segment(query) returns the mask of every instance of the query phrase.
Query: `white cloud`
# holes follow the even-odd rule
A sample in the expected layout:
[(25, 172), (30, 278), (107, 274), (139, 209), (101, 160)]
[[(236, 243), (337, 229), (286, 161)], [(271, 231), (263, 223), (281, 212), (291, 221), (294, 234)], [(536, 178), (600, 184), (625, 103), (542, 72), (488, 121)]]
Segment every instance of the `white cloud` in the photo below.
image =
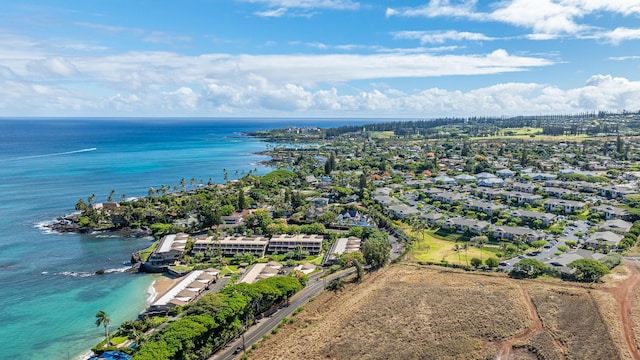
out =
[(201, 95), (195, 92), (189, 87), (182, 87), (177, 90), (173, 92), (163, 92), (164, 97), (161, 106), (164, 108), (171, 110), (177, 109), (196, 110), (198, 109), (198, 103), (201, 97)]
[[(536, 40), (553, 39), (556, 35), (567, 34), (581, 34), (593, 32), (595, 26), (579, 23), (588, 15), (595, 15), (615, 14), (625, 16), (640, 16), (640, 0), (534, 0), (506, 0), (494, 3), (492, 11), (486, 12), (476, 11), (477, 0), (471, 0), (455, 2), (448, 0), (432, 0), (427, 4), (419, 7), (389, 8), (386, 12), (387, 17), (393, 16), (414, 17), (460, 17), (472, 20), (501, 22), (533, 30), (529, 38)], [(609, 41), (619, 41), (638, 38), (634, 33), (619, 31), (619, 33), (610, 35)]]
[(636, 60), (640, 60), (640, 55), (632, 55), (634, 56), (630, 56), (612, 57), (607, 58), (610, 60), (617, 61)]
[(248, 74), (240, 82), (216, 81), (211, 80), (199, 92), (185, 86), (173, 91), (145, 91), (118, 93), (105, 99), (89, 98), (85, 95), (50, 86), (10, 80), (0, 83), (0, 114), (43, 115), (69, 115), (81, 113), (100, 114), (105, 116), (151, 114), (181, 114), (186, 110), (195, 115), (213, 116), (217, 114), (244, 116), (258, 113), (264, 116), (275, 116), (285, 114), (337, 116), (418, 117), (493, 115), (552, 114), (604, 110), (637, 110), (640, 105), (640, 82), (609, 75), (594, 75), (587, 80), (584, 86), (568, 89), (562, 89), (553, 85), (534, 83), (503, 83), (466, 91), (429, 88), (408, 93), (391, 87), (385, 83), (372, 83), (373, 88), (352, 94), (338, 87), (315, 90), (295, 83), (274, 83), (259, 75)]
[(488, 36), (481, 33), (461, 32), (454, 30), (450, 30), (448, 31), (407, 31), (397, 32), (393, 34), (395, 39), (419, 39), (421, 44), (430, 43), (435, 43), (440, 44), (450, 40), (457, 41), (463, 41), (467, 40), (474, 41), (491, 41), (496, 39)]
[(622, 27), (620, 27), (613, 30), (613, 31), (601, 33), (598, 37), (605, 39), (610, 42), (614, 44), (618, 44), (624, 41), (629, 40), (636, 40), (640, 39), (640, 28), (633, 29)]
[(287, 12), (287, 8), (276, 8), (278, 9), (274, 9), (265, 11), (258, 11), (254, 13), (256, 16), (263, 17), (271, 17), (276, 18), (284, 16)]
[(70, 62), (66, 59), (61, 57), (51, 57), (46, 59), (31, 61), (26, 64), (26, 68), (31, 72), (46, 78), (67, 77), (71, 77), (79, 74), (77, 68)]

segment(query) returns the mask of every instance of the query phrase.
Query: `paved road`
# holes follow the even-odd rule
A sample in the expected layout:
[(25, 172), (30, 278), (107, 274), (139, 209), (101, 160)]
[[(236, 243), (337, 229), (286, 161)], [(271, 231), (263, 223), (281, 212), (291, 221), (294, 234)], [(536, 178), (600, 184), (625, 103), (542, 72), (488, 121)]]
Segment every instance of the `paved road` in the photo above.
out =
[[(290, 299), (290, 305), (280, 309), (270, 317), (263, 318), (258, 323), (247, 330), (244, 337), (245, 346), (248, 350), (253, 343), (260, 341), (263, 336), (269, 334), (284, 318), (288, 316), (299, 307), (304, 305), (309, 299), (320, 293), (328, 282), (336, 278), (347, 276), (355, 272), (354, 267), (346, 270), (333, 274), (327, 276), (323, 279), (319, 278), (323, 273), (314, 274), (310, 279), (306, 287), (304, 288)], [(243, 351), (237, 352), (236, 348), (242, 348), (243, 338), (240, 337), (231, 342), (223, 349), (209, 358), (209, 360), (227, 360), (234, 359), (240, 355)]]

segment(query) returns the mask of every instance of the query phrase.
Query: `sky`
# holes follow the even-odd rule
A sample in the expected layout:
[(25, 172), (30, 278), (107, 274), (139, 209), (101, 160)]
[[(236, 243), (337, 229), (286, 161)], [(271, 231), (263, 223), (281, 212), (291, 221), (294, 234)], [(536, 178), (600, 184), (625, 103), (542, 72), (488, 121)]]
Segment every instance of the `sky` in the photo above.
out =
[(415, 0), (358, 1), (354, 0), (79, 0), (0, 0), (0, 117), (115, 117), (308, 117), (353, 118), (428, 118), (458, 116), (500, 116), (578, 113), (588, 111), (640, 111), (640, 0)]

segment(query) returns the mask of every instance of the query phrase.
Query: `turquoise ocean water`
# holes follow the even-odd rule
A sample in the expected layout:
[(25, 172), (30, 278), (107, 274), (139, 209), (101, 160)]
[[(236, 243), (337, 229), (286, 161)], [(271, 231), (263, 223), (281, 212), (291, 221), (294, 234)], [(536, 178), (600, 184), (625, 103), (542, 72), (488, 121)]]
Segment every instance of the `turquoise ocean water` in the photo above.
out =
[[(273, 119), (43, 119), (0, 119), (0, 359), (75, 359), (101, 340), (104, 329), (94, 326), (94, 315), (99, 310), (105, 310), (112, 319), (112, 329), (125, 320), (134, 319), (145, 306), (148, 289), (156, 275), (123, 273), (131, 253), (149, 245), (150, 239), (130, 239), (108, 234), (57, 234), (48, 232), (40, 225), (59, 216), (73, 212), (76, 201), (95, 193), (97, 202), (105, 201), (111, 190), (116, 190), (115, 200), (125, 196), (145, 196), (151, 186), (158, 188), (162, 185), (177, 186), (184, 177), (189, 185), (191, 178), (222, 182), (225, 167), (232, 178), (256, 168), (259, 174), (269, 171), (256, 163), (267, 158), (254, 153), (267, 149), (267, 143), (241, 136), (241, 132), (295, 125), (311, 125), (330, 126), (369, 122), (362, 120), (320, 122)], [(112, 273), (102, 275), (91, 275), (98, 269), (106, 269)]]

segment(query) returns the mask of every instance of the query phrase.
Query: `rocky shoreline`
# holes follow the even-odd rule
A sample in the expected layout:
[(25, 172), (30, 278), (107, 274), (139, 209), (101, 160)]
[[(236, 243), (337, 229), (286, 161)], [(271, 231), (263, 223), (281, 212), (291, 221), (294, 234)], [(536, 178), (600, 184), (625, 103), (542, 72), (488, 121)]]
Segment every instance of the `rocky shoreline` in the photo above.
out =
[(146, 227), (140, 228), (120, 227), (122, 228), (98, 228), (82, 226), (78, 225), (79, 214), (72, 214), (70, 215), (60, 216), (53, 222), (43, 226), (54, 232), (61, 233), (75, 233), (88, 234), (96, 232), (113, 232), (125, 237), (141, 238), (142, 237), (153, 236), (151, 229)]

